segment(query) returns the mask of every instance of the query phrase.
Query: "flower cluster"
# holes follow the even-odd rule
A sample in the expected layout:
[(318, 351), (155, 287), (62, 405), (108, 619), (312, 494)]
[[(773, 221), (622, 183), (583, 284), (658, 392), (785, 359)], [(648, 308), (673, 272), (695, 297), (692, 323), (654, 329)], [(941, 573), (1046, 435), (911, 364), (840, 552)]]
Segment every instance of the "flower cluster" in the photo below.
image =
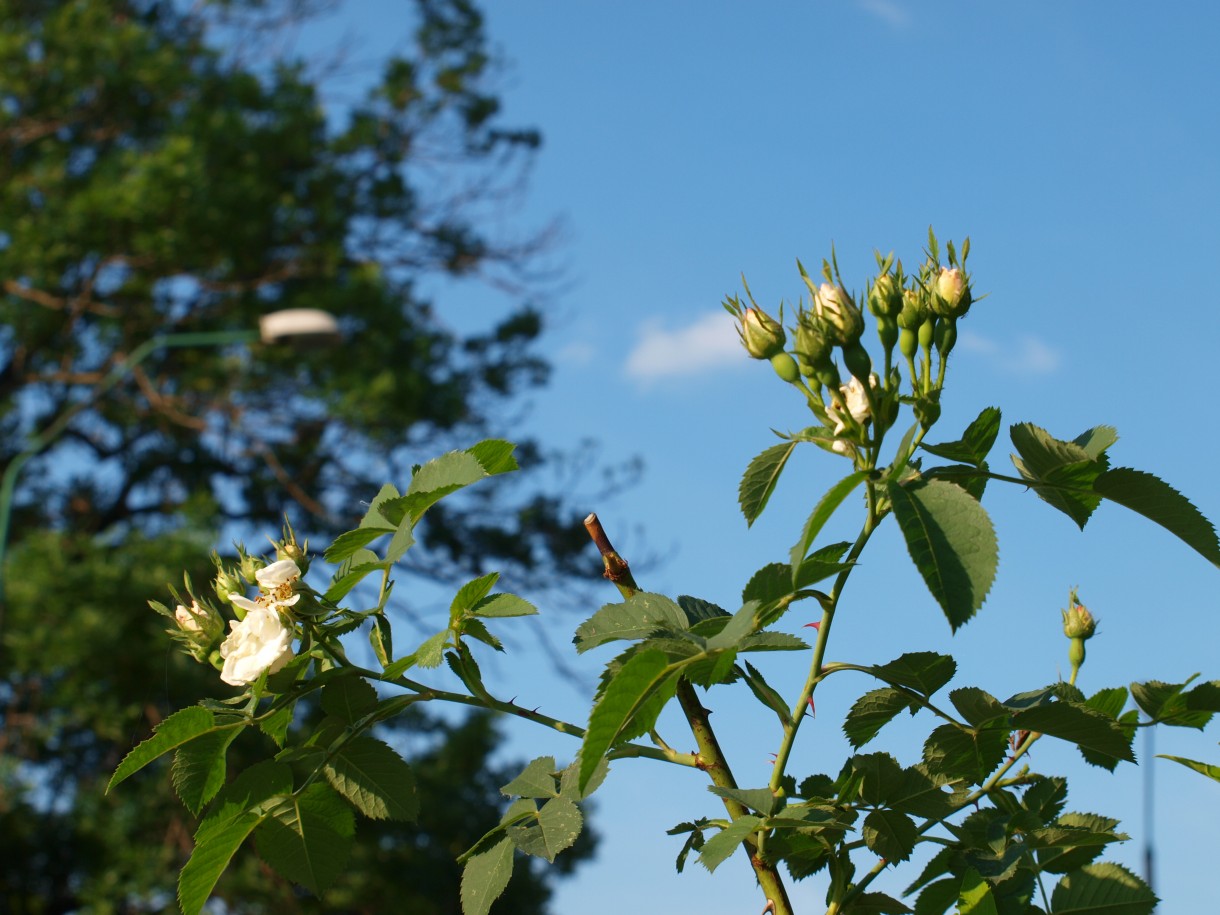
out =
[[(278, 560), (270, 563), (249, 554), (238, 544), (239, 562), (236, 568), (228, 568), (213, 554), (218, 571), (212, 586), (221, 605), (229, 605), (235, 618), (229, 620), (227, 634), (224, 616), (205, 598), (196, 597), (189, 577), (185, 580), (186, 594), (184, 599), (171, 589), (175, 600), (173, 611), (156, 601), (149, 602), (152, 609), (174, 621), (169, 633), (195, 659), (218, 669), (223, 682), (235, 686), (246, 686), (256, 681), (265, 673), (273, 673), (283, 668), (295, 655), (292, 645), (296, 634), (292, 623), (304, 611), (300, 603), (304, 592), (316, 597), (302, 583), (304, 552), (295, 542), (289, 531), (283, 543), (277, 545)], [(258, 593), (253, 599), (246, 596), (247, 583), (257, 583)]]
[[(813, 437), (829, 450), (852, 458), (861, 466), (868, 466), (867, 452), (896, 418), (900, 397), (911, 405), (925, 429), (937, 420), (947, 358), (957, 339), (956, 321), (965, 315), (975, 300), (965, 265), (971, 244), (966, 238), (959, 252), (950, 241), (946, 245), (948, 265), (941, 264), (940, 246), (930, 229), (926, 259), (915, 275), (905, 275), (901, 261), (877, 255), (879, 274), (868, 281), (864, 302), (874, 318), (883, 353), (882, 370), (875, 373), (873, 360), (861, 342), (865, 327), (865, 313), (844, 286), (834, 256), (823, 263), (821, 283), (814, 280), (798, 261), (798, 268), (810, 295), (811, 308), (798, 302), (790, 338), (783, 326), (783, 303), (778, 322), (759, 307), (746, 285), (749, 307), (733, 295), (723, 304), (738, 321), (741, 340), (752, 358), (769, 360), (780, 378), (802, 390), (810, 408), (826, 430)], [(903, 380), (898, 360), (905, 360), (908, 391), (901, 391)], [(850, 377), (844, 385), (838, 358)]]

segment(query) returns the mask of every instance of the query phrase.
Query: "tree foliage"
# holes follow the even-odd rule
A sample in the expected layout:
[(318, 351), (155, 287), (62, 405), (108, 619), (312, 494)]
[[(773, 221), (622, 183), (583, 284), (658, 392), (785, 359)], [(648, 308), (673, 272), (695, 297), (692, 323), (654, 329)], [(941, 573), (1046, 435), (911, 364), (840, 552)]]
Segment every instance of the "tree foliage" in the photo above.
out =
[[(0, 1), (0, 465), (8, 467), (40, 433), (75, 415), (18, 477), (0, 631), (0, 883), (8, 911), (142, 910), (168, 905), (195, 828), (161, 778), (147, 778), (137, 796), (101, 796), (106, 774), (171, 709), (213, 691), (215, 677), (165, 652), (159, 620), (143, 603), (188, 569), (201, 582), (212, 574), (191, 531), (293, 520), (303, 531), (332, 532), (351, 526), (356, 494), (386, 476), (406, 480), (416, 460), (503, 423), (506, 407), (547, 378), (547, 364), (531, 348), (544, 323), (532, 300), (546, 232), (499, 238), (483, 230), (518, 191), (540, 135), (502, 122), (480, 11), (466, 0), (416, 0), (400, 27), (412, 36), (358, 101), (338, 108), (327, 98), (326, 63), (284, 50), (283, 31), (318, 5), (299, 0), (212, 0), (200, 4), (148, 0)], [(487, 762), (497, 734), (486, 718), (453, 723), (416, 716), (382, 738), (404, 741), (424, 799), (418, 824), (378, 823), (336, 888), (349, 911), (378, 911), (386, 898), (409, 900), (411, 912), (456, 912), (460, 870), (451, 860), (498, 819), (500, 770)], [(534, 495), (529, 485), (495, 488), (429, 516), (413, 572), (446, 579), (496, 556), (506, 571), (553, 582), (587, 547), (582, 527), (561, 500)], [(335, 315), (346, 337), (343, 347), (304, 352), (276, 346), (174, 347), (175, 334), (256, 328), (261, 314), (285, 308), (318, 308)], [(218, 889), (231, 911), (312, 911), (297, 890), (252, 865), (232, 869)], [(481, 281), (497, 305), (481, 315), (446, 321), (420, 288), (441, 277)], [(538, 876), (504, 910), (538, 910), (550, 890)], [(528, 442), (518, 453), (527, 472), (543, 463), (540, 449)], [(132, 354), (156, 337), (167, 341), (136, 364)], [(238, 761), (253, 748), (242, 738), (229, 751)]]

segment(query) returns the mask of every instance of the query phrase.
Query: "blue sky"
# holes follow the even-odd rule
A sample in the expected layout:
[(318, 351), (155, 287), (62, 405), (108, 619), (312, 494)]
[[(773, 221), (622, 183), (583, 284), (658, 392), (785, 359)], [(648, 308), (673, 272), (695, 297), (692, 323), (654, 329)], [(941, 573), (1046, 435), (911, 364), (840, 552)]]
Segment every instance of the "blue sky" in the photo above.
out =
[[(720, 301), (746, 276), (759, 302), (771, 308), (802, 293), (794, 259), (816, 266), (835, 244), (848, 286), (862, 288), (877, 247), (917, 264), (930, 223), (942, 238), (972, 237), (975, 290), (989, 294), (964, 321), (935, 440), (951, 440), (986, 405), (1002, 406), (1006, 423), (1030, 420), (1067, 439), (1098, 423), (1118, 427), (1113, 462), (1154, 472), (1183, 491), (1211, 518), (1220, 517), (1213, 467), (1218, 441), (1212, 365), (1220, 323), (1211, 289), (1220, 242), (1220, 63), (1213, 46), (1220, 15), (1214, 4), (968, 3), (909, 1), (520, 3), (486, 4), (490, 36), (508, 63), (503, 92), (508, 123), (538, 125), (545, 141), (515, 225), (562, 219), (564, 288), (547, 302), (553, 382), (534, 398), (522, 429), (559, 448), (596, 437), (607, 461), (642, 455), (648, 468), (640, 485), (596, 509), (624, 555), (661, 554), (643, 585), (669, 594), (692, 593), (734, 609), (752, 571), (786, 555), (810, 506), (847, 466), (815, 448), (795, 457), (767, 513), (748, 531), (736, 505), (737, 482), (750, 457), (776, 441), (768, 430), (808, 425), (806, 409), (763, 365), (745, 360)], [(914, 572), (892, 523), (876, 537), (844, 600), (829, 657), (882, 662), (910, 649), (951, 651), (961, 662), (956, 685), (977, 684), (1002, 697), (1067, 675), (1059, 614), (1073, 585), (1102, 621), (1081, 680), (1086, 692), (1139, 679), (1220, 678), (1217, 570), (1168, 535), (1117, 506), (1103, 505), (1084, 534), (1027, 492), (994, 486), (986, 499), (1000, 538), (1001, 570), (983, 612), (954, 638)], [(677, 821), (720, 812), (696, 774), (645, 762), (621, 763), (596, 798), (602, 853), (562, 887), (554, 911), (599, 915), (623, 910), (753, 912), (762, 906), (744, 859), (674, 875), (679, 840), (663, 835)], [(1214, 881), (1199, 848), (1215, 841), (1220, 786), (1162, 760), (1155, 763), (1157, 886), (1165, 913), (1203, 911), (1214, 905)], [(1128, 766), (1111, 776), (1042, 740), (1033, 765), (1073, 778), (1069, 808), (1119, 816), (1133, 839), (1110, 857), (1142, 870), (1144, 770)], [(762, 785), (779, 735), (742, 687), (725, 687), (709, 698), (740, 782)], [(847, 706), (869, 683), (828, 681), (793, 762), (797, 772), (835, 771), (847, 750), (838, 730)], [(583, 697), (535, 664), (493, 667), (506, 695), (579, 720)], [(375, 53), (407, 29), (405, 5), (382, 2), (345, 6), (343, 23), (363, 52)], [(455, 324), (484, 321), (500, 305), (484, 287), (435, 287), (440, 314)], [(1164, 729), (1156, 751), (1220, 761), (1216, 730), (1204, 735)], [(509, 752), (570, 758), (574, 748), (557, 736), (513, 727)], [(803, 680), (805, 659), (783, 659), (766, 669), (772, 684), (794, 694)], [(816, 911), (825, 887), (818, 876), (792, 888), (798, 911)], [(543, 610), (542, 620), (562, 646), (578, 620)], [(916, 762), (915, 730), (878, 745)], [(605, 656), (575, 662), (590, 679)], [(676, 718), (661, 730), (684, 747)], [(1003, 433), (994, 456), (1001, 470), (1008, 437)], [(915, 871), (879, 887), (898, 891)]]

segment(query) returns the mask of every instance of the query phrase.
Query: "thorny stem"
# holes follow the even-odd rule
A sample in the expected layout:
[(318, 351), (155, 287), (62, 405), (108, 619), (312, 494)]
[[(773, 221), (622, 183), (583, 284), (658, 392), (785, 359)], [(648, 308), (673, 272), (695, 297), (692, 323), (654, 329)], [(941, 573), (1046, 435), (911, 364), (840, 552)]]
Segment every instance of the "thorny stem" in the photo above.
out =
[[(701, 703), (690, 681), (679, 678), (676, 694), (698, 747), (695, 765), (707, 773), (712, 782), (718, 787), (736, 789), (737, 784), (717, 740), (709, 719), (709, 712)], [(763, 859), (760, 837), (755, 835), (748, 838), (745, 843), (755, 875), (766, 897), (768, 910), (776, 915), (794, 915), (781, 875), (773, 864)], [(626, 561), (615, 551), (597, 515), (591, 513), (583, 523), (601, 554), (605, 568), (604, 576), (615, 584), (624, 598), (629, 598), (639, 590)], [(749, 813), (742, 804), (727, 798), (722, 798), (726, 810), (733, 820)]]

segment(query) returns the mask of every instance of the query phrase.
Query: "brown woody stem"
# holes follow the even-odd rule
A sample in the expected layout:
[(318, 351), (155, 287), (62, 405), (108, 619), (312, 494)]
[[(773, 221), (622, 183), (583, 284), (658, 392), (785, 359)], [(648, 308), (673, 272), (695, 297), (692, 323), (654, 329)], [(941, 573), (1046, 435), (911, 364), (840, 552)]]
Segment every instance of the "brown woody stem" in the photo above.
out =
[[(731, 789), (738, 787), (710, 723), (708, 710), (704, 708), (690, 680), (679, 678), (676, 694), (697, 745), (697, 767), (705, 771), (716, 786)], [(590, 514), (583, 522), (602, 557), (605, 577), (615, 585), (626, 600), (640, 590), (625, 560), (614, 549), (600, 521), (595, 514)], [(763, 859), (758, 833), (745, 840), (753, 869), (767, 900), (767, 911), (780, 915), (793, 915), (793, 910), (780, 874), (775, 865)], [(743, 805), (731, 799), (723, 798), (723, 803), (730, 817), (735, 819), (750, 813)]]

